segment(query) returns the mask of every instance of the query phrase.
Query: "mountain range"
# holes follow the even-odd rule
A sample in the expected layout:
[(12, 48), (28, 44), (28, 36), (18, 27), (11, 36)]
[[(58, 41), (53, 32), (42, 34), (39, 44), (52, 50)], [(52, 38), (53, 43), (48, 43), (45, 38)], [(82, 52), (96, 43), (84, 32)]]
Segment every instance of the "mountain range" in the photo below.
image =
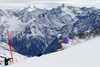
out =
[(95, 28), (100, 27), (100, 9), (96, 9), (95, 7), (89, 7), (91, 8), (84, 7), (66, 6), (65, 4), (61, 4), (63, 5), (56, 7), (58, 8), (53, 8), (50, 10), (46, 9), (42, 9), (35, 7), (37, 6), (30, 5), (30, 6), (23, 9), (11, 9), (0, 10), (0, 41), (3, 42), (7, 43), (7, 37), (6, 30), (9, 30), (10, 34), (11, 43), (13, 48), (19, 53), (23, 54), (24, 55), (30, 56), (34, 56), (40, 53), (46, 53), (54, 51), (61, 47), (60, 44), (59, 42), (58, 44), (58, 39), (56, 37), (58, 33), (64, 34), (66, 31), (68, 27), (70, 27), (66, 34), (65, 35), (71, 38), (75, 35), (86, 31), (91, 30)]

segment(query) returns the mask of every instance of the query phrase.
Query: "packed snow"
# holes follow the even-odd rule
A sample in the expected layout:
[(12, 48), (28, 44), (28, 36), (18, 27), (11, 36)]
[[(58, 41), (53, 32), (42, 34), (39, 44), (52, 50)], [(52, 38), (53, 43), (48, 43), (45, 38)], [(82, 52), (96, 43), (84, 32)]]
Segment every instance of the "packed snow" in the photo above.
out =
[(40, 57), (35, 57), (27, 59), (25, 61), (11, 65), (6, 66), (9, 67), (100, 67), (100, 51), (99, 53), (100, 49), (100, 37), (96, 37), (96, 38), (89, 40), (83, 43), (78, 44), (70, 47), (64, 50), (49, 54), (45, 55), (43, 55)]
[[(1, 42), (0, 43), (0, 57), (1, 55), (0, 60), (0, 67), (3, 66), (4, 66), (4, 58), (1, 58), (3, 57), (12, 58), (11, 57), (10, 50), (9, 49), (9, 45), (5, 43)], [(17, 63), (22, 61), (26, 59), (27, 57), (17, 53), (18, 52), (15, 52), (14, 48), (12, 48), (12, 52), (14, 60), (14, 63)], [(9, 64), (11, 64), (10, 61)]]

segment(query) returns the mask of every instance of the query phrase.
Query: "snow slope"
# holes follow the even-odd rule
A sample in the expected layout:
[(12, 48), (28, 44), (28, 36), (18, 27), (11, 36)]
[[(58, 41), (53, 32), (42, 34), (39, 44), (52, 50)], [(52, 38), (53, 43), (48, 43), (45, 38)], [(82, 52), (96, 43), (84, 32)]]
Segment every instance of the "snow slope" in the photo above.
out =
[[(12, 58), (11, 57), (10, 50), (9, 49), (9, 45), (5, 44), (7, 43), (0, 42), (0, 56), (3, 56), (2, 57), (0, 57), (0, 67), (4, 65), (4, 58), (1, 58), (3, 57)], [(15, 64), (16, 63), (17, 63), (22, 61), (26, 59), (27, 57), (16, 52), (15, 52), (14, 48), (12, 48), (12, 52), (13, 56), (14, 60), (13, 58)]]
[(85, 42), (69, 48), (62, 51), (56, 52), (51, 54), (40, 56), (42, 57), (35, 57), (27, 59), (27, 60), (20, 63), (19, 63), (12, 65), (6, 66), (9, 67), (100, 67), (100, 51), (99, 53), (100, 49), (100, 37), (99, 37), (92, 39)]

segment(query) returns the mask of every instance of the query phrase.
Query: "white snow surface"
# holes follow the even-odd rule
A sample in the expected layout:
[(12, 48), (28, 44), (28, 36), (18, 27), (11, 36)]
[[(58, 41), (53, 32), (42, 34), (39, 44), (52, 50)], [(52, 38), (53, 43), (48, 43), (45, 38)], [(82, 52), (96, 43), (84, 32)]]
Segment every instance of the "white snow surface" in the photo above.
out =
[(9, 67), (100, 67), (100, 37), (96, 37), (96, 38), (89, 40), (83, 43), (72, 46), (64, 50), (49, 54), (45, 55), (43, 55), (40, 57), (35, 57), (27, 59), (25, 59), (27, 60), (20, 63), (18, 63), (11, 65), (6, 66)]
[[(0, 43), (0, 56), (10, 58), (11, 58), (10, 50), (9, 49), (9, 45), (5, 43), (1, 42)], [(27, 57), (16, 52), (15, 52), (14, 48), (12, 48), (12, 52), (13, 56), (14, 60), (13, 58), (15, 64), (16, 63), (17, 63), (22, 61), (26, 59)], [(4, 58), (2, 58), (0, 57), (0, 67), (3, 66), (4, 66)], [(11, 64), (10, 61), (9, 64)]]
[(36, 7), (34, 5), (30, 5), (28, 11), (32, 11), (36, 9)]

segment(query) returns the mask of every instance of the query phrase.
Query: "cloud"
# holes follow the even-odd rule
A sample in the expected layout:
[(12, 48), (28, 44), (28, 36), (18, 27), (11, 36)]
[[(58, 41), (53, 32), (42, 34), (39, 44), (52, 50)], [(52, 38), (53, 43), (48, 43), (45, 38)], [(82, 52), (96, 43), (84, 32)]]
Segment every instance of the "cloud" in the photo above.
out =
[(0, 7), (1, 5), (10, 6), (23, 6), (25, 4), (23, 3), (0, 3)]
[(0, 0), (0, 3), (31, 3), (29, 2), (34, 3), (70, 3), (78, 1), (85, 1), (83, 0)]
[(0, 0), (0, 3), (23, 3), (28, 2), (28, 0)]
[(85, 1), (83, 0), (42, 0), (44, 1), (41, 0), (37, 1), (39, 0), (35, 1), (37, 0), (33, 1), (34, 0), (28, 2), (35, 3), (72, 3), (80, 1)]
[(98, 3), (100, 3), (100, 1), (95, 1)]
[(100, 1), (98, 0), (0, 0), (0, 8), (9, 8), (7, 7), (12, 8), (16, 8), (14, 7), (18, 8), (16, 7), (21, 8), (23, 8), (28, 6), (32, 4), (38, 6), (36, 7), (45, 8), (51, 8), (56, 7), (64, 3), (68, 5), (81, 6), (87, 6), (92, 7), (92, 6), (100, 8)]

